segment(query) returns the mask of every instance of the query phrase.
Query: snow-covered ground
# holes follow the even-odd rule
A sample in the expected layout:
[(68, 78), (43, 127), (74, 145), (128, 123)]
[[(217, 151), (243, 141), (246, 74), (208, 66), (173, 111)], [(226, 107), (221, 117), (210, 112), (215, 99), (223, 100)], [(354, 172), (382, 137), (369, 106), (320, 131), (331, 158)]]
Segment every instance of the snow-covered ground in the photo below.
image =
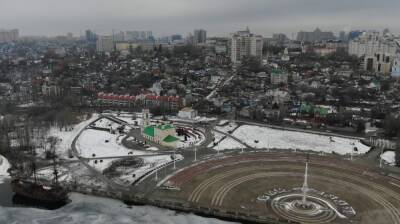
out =
[[(56, 148), (56, 154), (60, 157), (65, 159), (69, 158), (68, 155), (68, 150), (71, 149), (71, 145), (74, 139), (82, 129), (83, 129), (89, 124), (98, 118), (98, 114), (94, 114), (90, 119), (83, 121), (76, 125), (70, 130), (61, 129), (61, 131), (59, 127), (51, 127), (48, 133), (47, 138), (52, 136), (58, 138), (59, 140), (55, 148)], [(43, 157), (45, 152), (44, 153), (44, 149), (37, 149), (37, 151), (38, 155)]]
[(381, 156), (381, 157), (384, 161), (390, 165), (393, 165), (391, 166), (395, 165), (395, 152), (393, 151), (388, 151), (384, 152)]
[(228, 133), (234, 130), (238, 127), (237, 123), (231, 122), (227, 122), (229, 123), (225, 123), (227, 124), (223, 126), (216, 126), (216, 129), (223, 132)]
[(216, 219), (197, 216), (192, 214), (178, 213), (172, 210), (162, 209), (150, 206), (129, 206), (119, 201), (110, 199), (95, 197), (74, 193), (69, 196), (72, 202), (61, 208), (56, 210), (43, 210), (35, 208), (17, 207), (0, 207), (0, 223), (29, 224), (27, 223), (46, 224), (54, 223), (61, 224), (77, 224), (81, 223), (90, 224), (152, 224), (186, 224), (190, 223), (209, 224), (222, 224), (230, 222), (221, 221)]
[[(118, 172), (122, 173), (121, 175), (116, 178), (113, 179), (117, 181), (123, 182), (123, 184), (129, 185), (133, 184), (133, 183), (144, 175), (155, 172), (155, 170), (161, 169), (162, 168), (168, 164), (173, 162), (173, 158), (169, 155), (158, 155), (156, 156), (147, 157), (143, 157), (142, 156), (144, 165), (138, 168), (131, 168), (127, 167), (123, 168), (122, 167), (117, 169)], [(184, 158), (180, 154), (176, 154), (176, 161), (182, 160)]]
[[(214, 141), (210, 143), (207, 147), (212, 148), (214, 145), (214, 143), (218, 145), (216, 146), (213, 148), (217, 150), (230, 149), (235, 149), (245, 147), (236, 141), (230, 138), (225, 135), (218, 132), (212, 131), (212, 133), (214, 137)], [(219, 145), (223, 140), (223, 146), (221, 146)]]
[[(192, 119), (188, 119), (182, 118), (175, 116), (167, 116), (167, 118), (169, 121), (182, 122), (192, 123), (205, 122), (211, 122), (217, 120), (217, 118), (209, 117), (204, 117), (198, 116)], [(156, 119), (162, 119), (162, 117), (153, 117)]]
[[(258, 148), (292, 149), (309, 150), (320, 152), (330, 153), (334, 152), (342, 155), (351, 153), (355, 147), (359, 150), (354, 154), (363, 154), (370, 150), (370, 147), (363, 144), (358, 140), (354, 139), (338, 137), (332, 137), (321, 135), (299, 132), (274, 129), (263, 127), (247, 125), (243, 125), (234, 131), (233, 135), (247, 144), (253, 147)], [(215, 149), (219, 150), (237, 148), (241, 148), (240, 144), (229, 138), (225, 138)]]
[(227, 137), (225, 139), (218, 143), (219, 144), (214, 147), (215, 150), (235, 149), (237, 149), (245, 148), (247, 147), (241, 144), (235, 140), (231, 138)]
[[(120, 143), (125, 136), (126, 135), (112, 134), (110, 132), (91, 129), (87, 129), (82, 132), (78, 139), (76, 143), (76, 147), (81, 157), (86, 158), (111, 157), (123, 156), (136, 155), (143, 155), (147, 153), (142, 151), (136, 150), (132, 150), (127, 148)], [(104, 159), (103, 162), (96, 164), (95, 168), (102, 171), (103, 170), (110, 166), (112, 162), (117, 159)]]
[(9, 177), (9, 173), (7, 171), (10, 167), (10, 165), (7, 159), (4, 157), (0, 155), (0, 183), (4, 183), (3, 182), (4, 179)]
[(142, 113), (121, 112), (120, 113), (114, 112), (110, 112), (112, 113), (102, 113), (106, 115), (111, 115), (121, 120), (122, 120), (131, 125), (142, 125), (142, 121), (143, 121), (142, 117)]
[(218, 125), (223, 126), (221, 125), (225, 125), (230, 121), (226, 120), (222, 119), (224, 120), (220, 120), (218, 124)]
[(110, 128), (114, 130), (115, 130), (119, 127), (121, 126), (121, 125), (113, 121), (106, 118), (102, 118), (91, 124), (92, 127), (94, 127), (107, 129), (111, 129)]
[[(83, 131), (76, 142), (76, 146), (79, 153), (81, 157), (87, 158), (100, 157), (125, 156), (130, 155), (127, 153), (134, 153), (135, 155), (142, 154), (141, 151), (131, 150), (125, 147), (121, 143), (122, 138), (123, 140), (124, 135), (116, 134), (111, 134), (110, 132), (97, 130), (93, 129), (88, 129)], [(95, 154), (95, 156), (92, 155)]]
[[(81, 163), (77, 162), (78, 163), (65, 164), (62, 166), (56, 166), (59, 173), (58, 177), (58, 181), (62, 184), (66, 183), (73, 184), (77, 184), (81, 186), (89, 186), (93, 188), (102, 189), (107, 189), (107, 185), (95, 176), (92, 173), (88, 168)], [(54, 180), (54, 174), (53, 176), (54, 167), (52, 166), (42, 168), (37, 171), (38, 177), (41, 179), (52, 181)]]
[[(47, 167), (39, 169), (36, 172), (37, 176), (41, 179), (51, 180), (54, 179), (54, 167), (50, 166), (52, 167)], [(67, 168), (63, 167), (57, 167), (58, 175), (58, 181), (62, 182), (71, 180), (71, 174)]]
[(190, 147), (196, 145), (198, 146), (199, 145), (205, 140), (205, 137), (203, 133), (199, 131), (194, 131), (193, 129), (189, 128), (185, 129), (187, 130), (189, 136), (185, 142), (185, 136), (179, 136), (177, 137), (181, 140), (178, 144), (178, 148), (185, 148)]

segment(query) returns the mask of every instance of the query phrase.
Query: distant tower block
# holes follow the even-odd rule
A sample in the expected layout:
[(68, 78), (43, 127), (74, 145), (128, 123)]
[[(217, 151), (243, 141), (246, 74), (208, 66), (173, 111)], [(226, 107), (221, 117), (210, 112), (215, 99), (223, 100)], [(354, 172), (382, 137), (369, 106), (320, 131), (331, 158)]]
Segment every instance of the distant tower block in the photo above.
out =
[(150, 114), (149, 109), (143, 109), (142, 111), (143, 127), (144, 128), (150, 125)]

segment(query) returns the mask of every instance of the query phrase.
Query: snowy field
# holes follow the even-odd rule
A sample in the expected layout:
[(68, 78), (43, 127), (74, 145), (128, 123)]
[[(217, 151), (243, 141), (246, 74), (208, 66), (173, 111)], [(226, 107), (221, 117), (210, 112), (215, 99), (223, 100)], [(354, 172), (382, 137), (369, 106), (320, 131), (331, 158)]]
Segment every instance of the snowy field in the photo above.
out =
[(93, 158), (92, 154), (96, 155), (93, 157), (101, 157), (122, 156), (126, 156), (133, 152), (136, 156), (140, 151), (131, 150), (123, 146), (121, 142), (125, 135), (115, 134), (111, 134), (110, 132), (91, 129), (86, 129), (88, 130), (83, 131), (77, 140), (76, 145), (78, 152), (80, 152), (80, 156), (86, 158)]
[(394, 166), (395, 164), (395, 152), (393, 151), (387, 151), (385, 152), (381, 155), (381, 158), (388, 164)]
[(150, 206), (129, 206), (119, 201), (73, 193), (69, 196), (72, 202), (59, 209), (50, 211), (35, 208), (13, 207), (0, 207), (0, 223), (29, 224), (27, 223), (44, 224), (56, 223), (59, 224), (129, 224), (187, 224), (191, 223), (202, 224), (224, 224), (230, 222), (221, 221), (216, 219), (197, 216), (192, 214), (178, 213), (172, 210), (162, 209)]
[[(68, 150), (71, 149), (71, 145), (74, 139), (82, 129), (83, 129), (89, 124), (98, 118), (98, 114), (94, 114), (90, 119), (83, 121), (76, 125), (70, 130), (61, 129), (61, 131), (59, 127), (51, 127), (47, 136), (47, 138), (52, 136), (58, 138), (59, 140), (55, 148), (56, 148), (56, 154), (60, 157), (66, 159), (68, 159)], [(44, 157), (44, 150), (42, 149), (37, 149), (37, 151), (38, 155)]]
[[(155, 152), (128, 149), (120, 143), (125, 136), (126, 135), (112, 134), (110, 132), (91, 129), (87, 129), (82, 132), (76, 143), (76, 147), (81, 157), (86, 158), (116, 157), (122, 156), (130, 156), (135, 155), (139, 157), (142, 155), (151, 155)], [(121, 175), (115, 178), (116, 180), (125, 184), (131, 183), (143, 175), (151, 171), (172, 161), (171, 157), (168, 155), (156, 155), (149, 157), (143, 157), (144, 166), (137, 168), (131, 168), (127, 167), (120, 170)], [(106, 168), (110, 167), (113, 162), (119, 160), (119, 158), (104, 158), (102, 159), (92, 160), (87, 163), (102, 173)], [(180, 157), (180, 155), (176, 155)]]
[[(81, 133), (76, 143), (76, 147), (81, 157), (86, 158), (112, 157), (122, 156), (137, 155), (143, 155), (147, 153), (142, 151), (136, 150), (132, 150), (127, 148), (123, 146), (121, 142), (125, 135), (111, 134), (110, 132), (91, 129), (87, 129)], [(95, 168), (102, 171), (111, 165), (112, 162), (117, 159), (103, 159), (103, 162), (99, 162), (98, 164), (90, 164), (95, 166)], [(94, 163), (94, 161), (91, 162)]]
[[(214, 143), (218, 145), (214, 147), (214, 149), (219, 150), (228, 149), (227, 147), (226, 149), (226, 145), (229, 145), (229, 149), (235, 149), (246, 147), (236, 141), (228, 137), (225, 136), (227, 135), (221, 134), (222, 133), (212, 131), (212, 133), (214, 137), (214, 141), (210, 143), (207, 147), (212, 148), (214, 144)], [(222, 143), (223, 145), (221, 146), (218, 144)]]
[[(264, 148), (289, 149), (310, 150), (320, 152), (330, 153), (334, 152), (342, 155), (349, 154), (353, 151), (354, 147), (358, 148), (358, 152), (353, 152), (356, 154), (364, 154), (371, 148), (363, 144), (358, 140), (347, 138), (335, 137), (299, 132), (274, 129), (256, 126), (245, 125), (238, 128), (232, 135), (247, 143), (249, 145), (255, 148)], [(219, 145), (215, 147), (216, 150), (233, 149), (242, 147), (239, 143), (229, 138), (225, 138)]]
[(9, 177), (9, 175), (7, 171), (10, 167), (10, 165), (6, 158), (0, 155), (0, 183), (3, 183), (4, 179)]

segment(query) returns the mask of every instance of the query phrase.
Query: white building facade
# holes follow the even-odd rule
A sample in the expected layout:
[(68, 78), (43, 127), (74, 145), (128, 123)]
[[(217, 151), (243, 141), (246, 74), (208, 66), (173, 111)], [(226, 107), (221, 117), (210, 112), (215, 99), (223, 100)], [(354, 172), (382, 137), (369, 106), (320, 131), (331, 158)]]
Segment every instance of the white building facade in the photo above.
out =
[(115, 49), (115, 45), (114, 41), (113, 36), (100, 36), (97, 41), (96, 46), (96, 47), (97, 52), (102, 52), (109, 53), (114, 51)]
[(17, 40), (18, 40), (19, 36), (19, 31), (18, 29), (14, 29), (12, 30), (0, 30), (0, 43), (13, 42)]
[(394, 61), (394, 59), (399, 48), (399, 45), (397, 41), (393, 36), (387, 35), (382, 35), (381, 36), (379, 32), (372, 31), (366, 32), (356, 39), (351, 41), (349, 44), (349, 54), (359, 57), (364, 59), (361, 66), (363, 70), (378, 72), (388, 74), (391, 72)]
[(247, 27), (247, 30), (243, 31), (239, 31), (233, 34), (232, 33), (231, 42), (231, 61), (234, 63), (240, 63), (243, 58), (245, 57), (254, 56), (260, 59), (261, 60), (262, 59), (263, 39), (261, 35), (257, 35), (250, 33), (249, 29)]
[(397, 53), (393, 63), (392, 72), (392, 74), (391, 72), (392, 77), (400, 78), (400, 53)]
[(187, 108), (184, 108), (178, 112), (178, 116), (179, 118), (188, 119), (192, 119), (196, 118), (198, 114), (197, 111), (189, 107), (185, 107)]

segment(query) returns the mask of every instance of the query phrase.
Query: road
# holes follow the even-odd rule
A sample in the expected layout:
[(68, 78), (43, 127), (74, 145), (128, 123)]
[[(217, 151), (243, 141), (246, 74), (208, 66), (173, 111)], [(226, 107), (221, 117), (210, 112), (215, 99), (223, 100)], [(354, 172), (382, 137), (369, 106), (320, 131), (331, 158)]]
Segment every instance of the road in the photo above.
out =
[[(83, 131), (87, 129), (87, 125), (86, 127), (82, 129), (74, 139), (71, 145), (71, 149), (73, 156), (75, 156), (79, 161), (82, 164), (97, 178), (101, 180), (105, 183), (106, 183), (108, 187), (115, 190), (120, 190), (125, 188), (123, 186), (116, 183), (105, 176), (100, 172), (88, 164), (86, 159), (79, 156), (79, 154), (76, 147), (76, 143)], [(100, 117), (89, 124), (88, 126), (92, 123), (93, 123), (102, 118), (103, 118), (101, 115)]]

